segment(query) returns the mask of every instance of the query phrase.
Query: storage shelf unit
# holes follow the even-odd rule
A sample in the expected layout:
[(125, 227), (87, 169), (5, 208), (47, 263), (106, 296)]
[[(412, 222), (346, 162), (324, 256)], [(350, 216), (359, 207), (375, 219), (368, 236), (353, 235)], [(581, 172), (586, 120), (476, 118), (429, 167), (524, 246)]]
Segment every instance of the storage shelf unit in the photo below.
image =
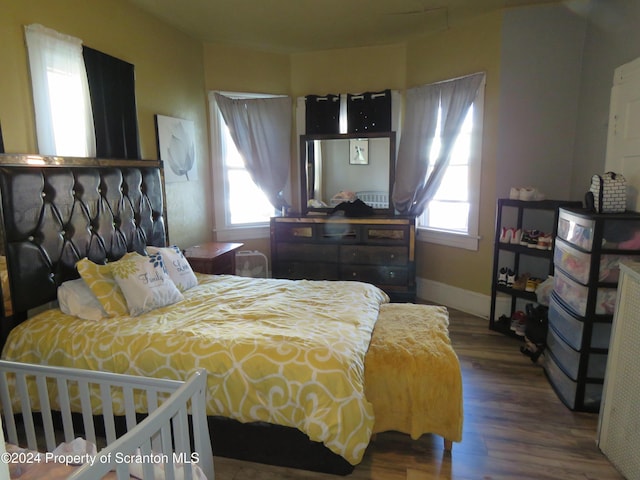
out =
[(597, 412), (600, 405), (620, 272), (619, 265), (621, 261), (640, 260), (640, 213), (610, 214), (595, 214), (582, 209), (560, 208), (554, 254), (555, 277), (549, 312), (549, 327), (545, 357), (545, 372), (560, 399), (572, 410)]
[(510, 297), (509, 317), (518, 309), (519, 299), (528, 303), (537, 303), (536, 293), (512, 288), (498, 284), (498, 275), (501, 268), (507, 266), (517, 274), (521, 274), (520, 268), (526, 258), (528, 262), (538, 264), (538, 270), (544, 273), (544, 278), (553, 273), (552, 251), (533, 248), (516, 244), (500, 242), (502, 227), (518, 229), (522, 231), (528, 229), (537, 229), (555, 237), (558, 211), (560, 206), (581, 206), (580, 202), (575, 202), (555, 200), (527, 201), (508, 199), (498, 199), (496, 215), (496, 226), (494, 248), (490, 317), (489, 328), (511, 336), (517, 336), (509, 327), (497, 322), (498, 318), (498, 294), (504, 294)]

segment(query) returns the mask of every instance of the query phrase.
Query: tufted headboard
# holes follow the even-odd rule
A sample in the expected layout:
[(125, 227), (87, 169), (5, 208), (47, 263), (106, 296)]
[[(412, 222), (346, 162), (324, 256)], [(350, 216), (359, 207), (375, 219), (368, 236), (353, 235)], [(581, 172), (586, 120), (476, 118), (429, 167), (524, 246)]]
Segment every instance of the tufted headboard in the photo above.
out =
[(57, 287), (64, 281), (79, 277), (74, 264), (85, 256), (97, 263), (116, 260), (129, 251), (144, 252), (146, 245), (165, 246), (167, 241), (164, 200), (162, 163), (157, 161), (130, 161), (68, 158), (27, 155), (0, 155), (0, 189), (4, 235), (1, 248), (6, 260), (14, 318), (24, 319), (28, 310), (56, 299)]

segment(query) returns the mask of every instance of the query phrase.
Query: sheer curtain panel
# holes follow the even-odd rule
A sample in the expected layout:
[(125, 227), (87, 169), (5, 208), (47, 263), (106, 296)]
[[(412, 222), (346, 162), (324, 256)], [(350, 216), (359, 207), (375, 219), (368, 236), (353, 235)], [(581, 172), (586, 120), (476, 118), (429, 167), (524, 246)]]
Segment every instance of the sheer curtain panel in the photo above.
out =
[(284, 198), (283, 193), (289, 174), (291, 159), (292, 102), (290, 97), (251, 98), (231, 98), (215, 92), (215, 99), (235, 144), (243, 159), (252, 179), (266, 194), (274, 208), (279, 210), (284, 206), (290, 206)]
[[(395, 209), (402, 215), (419, 216), (437, 191), (448, 165), (451, 151), (469, 108), (476, 97), (479, 88), (485, 77), (485, 73), (476, 73), (468, 76), (409, 89), (406, 96), (406, 111), (403, 131), (399, 146), (395, 184), (393, 190), (393, 201)], [(432, 172), (428, 176), (429, 157), (436, 133), (439, 115), (441, 124), (441, 147)]]
[(82, 40), (62, 34), (38, 24), (25, 26), (25, 34), (28, 52), (36, 121), (36, 128), (39, 153), (45, 155), (53, 155), (94, 157), (96, 152), (92, 113), (86, 72), (82, 52)]

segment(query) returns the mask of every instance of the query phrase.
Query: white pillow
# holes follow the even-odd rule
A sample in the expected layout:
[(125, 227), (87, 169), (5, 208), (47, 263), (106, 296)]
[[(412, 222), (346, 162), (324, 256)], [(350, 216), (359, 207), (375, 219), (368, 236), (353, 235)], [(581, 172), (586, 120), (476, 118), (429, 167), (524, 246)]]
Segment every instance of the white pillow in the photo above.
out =
[(57, 290), (57, 294), (60, 310), (65, 313), (71, 315), (87, 320), (97, 321), (102, 319), (108, 317), (102, 306), (85, 281), (81, 278), (62, 283)]
[(198, 281), (189, 263), (178, 246), (174, 246), (160, 248), (151, 246), (146, 247), (148, 254), (161, 253), (163, 258), (166, 270), (179, 291), (183, 292), (197, 285)]
[(183, 300), (183, 296), (169, 276), (164, 266), (163, 256), (159, 253), (143, 256), (138, 254), (132, 255), (111, 265), (111, 272), (117, 284), (123, 293), (131, 316), (136, 316), (154, 309), (169, 305)]

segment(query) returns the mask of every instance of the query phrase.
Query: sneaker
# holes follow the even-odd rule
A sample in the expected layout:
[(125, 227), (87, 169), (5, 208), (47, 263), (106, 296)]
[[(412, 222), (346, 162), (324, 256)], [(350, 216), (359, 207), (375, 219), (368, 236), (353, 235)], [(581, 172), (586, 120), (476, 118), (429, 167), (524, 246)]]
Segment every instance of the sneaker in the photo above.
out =
[(552, 237), (550, 235), (542, 233), (538, 238), (536, 248), (542, 250), (551, 250)]
[(522, 237), (522, 230), (520, 229), (513, 229), (512, 231), (511, 242), (509, 243), (516, 244), (520, 244)]
[(513, 287), (514, 283), (516, 279), (516, 276), (514, 271), (510, 269), (508, 269), (507, 274), (506, 286), (510, 288)]
[[(526, 326), (526, 314), (522, 311), (518, 310), (513, 313), (511, 317), (511, 321), (510, 330), (511, 330), (517, 333), (519, 329), (524, 332), (524, 326)], [(524, 333), (522, 334), (524, 337)]]
[(525, 291), (527, 282), (531, 274), (527, 273), (522, 273), (524, 274), (519, 275), (515, 281), (512, 286), (513, 289), (518, 290)]
[(526, 201), (537, 201), (544, 200), (546, 196), (533, 187), (524, 187), (519, 189), (519, 199)]
[(537, 248), (538, 240), (541, 234), (541, 232), (537, 230), (530, 230), (528, 233), (528, 240), (527, 247), (530, 248)]
[(519, 242), (521, 246), (528, 246), (531, 240), (530, 237), (530, 231), (528, 230), (523, 230), (521, 236), (520, 242)]
[(511, 243), (514, 230), (512, 228), (502, 227), (499, 239), (500, 244), (501, 243)]
[(510, 192), (509, 198), (511, 199), (518, 200), (520, 199), (520, 188), (515, 187), (511, 187)]
[(527, 280), (526, 284), (525, 291), (530, 292), (535, 292), (535, 291), (542, 281), (541, 279), (535, 277), (531, 277)]
[(524, 337), (525, 335), (527, 323), (527, 317), (525, 316), (524, 320), (518, 320), (518, 321), (515, 326), (514, 331), (516, 335)]
[(497, 284), (502, 286), (506, 286), (507, 284), (507, 276), (508, 270), (505, 266), (499, 270), (498, 282)]

